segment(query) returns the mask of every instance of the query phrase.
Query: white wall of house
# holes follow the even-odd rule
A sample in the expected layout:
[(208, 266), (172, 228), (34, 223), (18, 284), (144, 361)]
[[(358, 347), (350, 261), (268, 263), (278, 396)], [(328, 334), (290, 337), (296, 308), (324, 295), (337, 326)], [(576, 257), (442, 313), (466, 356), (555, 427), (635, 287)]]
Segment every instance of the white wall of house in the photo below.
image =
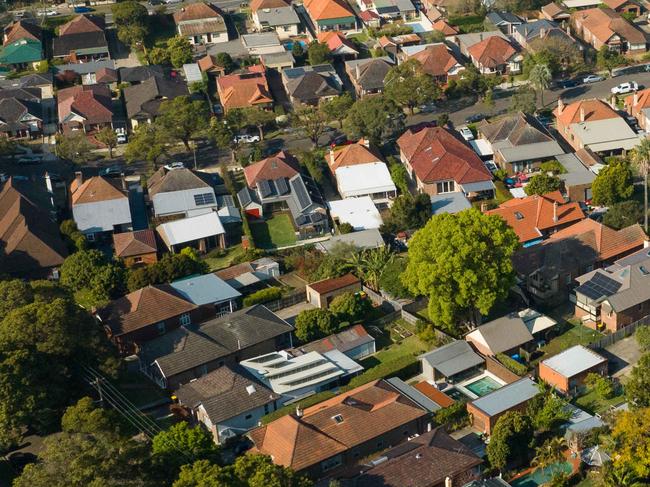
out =
[(187, 38), (192, 45), (209, 44), (215, 44), (227, 42), (229, 40), (227, 32), (217, 32), (213, 33), (208, 33), (200, 35), (192, 36), (187, 36)]

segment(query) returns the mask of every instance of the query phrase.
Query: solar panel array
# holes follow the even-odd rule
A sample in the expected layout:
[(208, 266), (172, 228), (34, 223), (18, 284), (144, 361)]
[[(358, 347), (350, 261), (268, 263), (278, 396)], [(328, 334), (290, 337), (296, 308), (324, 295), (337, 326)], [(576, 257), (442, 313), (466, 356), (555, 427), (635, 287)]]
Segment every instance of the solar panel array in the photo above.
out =
[(213, 193), (204, 193), (200, 194), (195, 194), (194, 197), (195, 205), (198, 206), (212, 204), (216, 203), (215, 202), (215, 197)]
[(578, 287), (576, 291), (594, 300), (606, 296), (610, 296), (616, 293), (623, 284), (600, 273), (596, 273), (589, 281)]
[(283, 195), (289, 192), (289, 189), (285, 178), (279, 178), (274, 181), (278, 194)]
[(291, 180), (290, 183), (293, 192), (300, 206), (300, 210), (303, 210), (312, 204), (312, 201), (302, 180), (300, 177), (295, 177), (297, 178)]
[(257, 188), (260, 193), (261, 197), (264, 198), (270, 196), (273, 192), (268, 180), (261, 180), (257, 182)]

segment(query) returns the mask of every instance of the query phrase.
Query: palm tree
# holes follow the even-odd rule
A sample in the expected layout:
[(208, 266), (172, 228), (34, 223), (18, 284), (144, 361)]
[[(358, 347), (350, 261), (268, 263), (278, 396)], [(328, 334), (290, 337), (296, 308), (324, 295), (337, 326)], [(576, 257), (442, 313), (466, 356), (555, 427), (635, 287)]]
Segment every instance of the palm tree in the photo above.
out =
[(563, 451), (565, 447), (565, 443), (563, 437), (555, 437), (547, 440), (539, 447), (535, 448), (535, 457), (530, 464), (543, 470), (552, 465), (563, 461), (564, 459)]
[(624, 466), (618, 467), (610, 467), (606, 469), (604, 476), (605, 485), (609, 487), (642, 487), (647, 485), (639, 480), (639, 479), (632, 470)]
[(552, 76), (549, 66), (545, 64), (537, 64), (532, 67), (529, 73), (528, 78), (531, 83), (540, 94), (541, 102), (542, 106), (544, 106), (543, 91), (548, 88), (551, 80)]
[(344, 266), (345, 270), (356, 272), (365, 282), (369, 287), (375, 290), (379, 290), (379, 280), (384, 269), (393, 259), (394, 255), (387, 246), (382, 248), (372, 249), (350, 255), (346, 260)]
[(650, 139), (646, 138), (641, 141), (641, 143), (634, 149), (631, 160), (633, 164), (644, 179), (644, 229), (647, 235), (648, 231), (648, 178), (650, 171)]

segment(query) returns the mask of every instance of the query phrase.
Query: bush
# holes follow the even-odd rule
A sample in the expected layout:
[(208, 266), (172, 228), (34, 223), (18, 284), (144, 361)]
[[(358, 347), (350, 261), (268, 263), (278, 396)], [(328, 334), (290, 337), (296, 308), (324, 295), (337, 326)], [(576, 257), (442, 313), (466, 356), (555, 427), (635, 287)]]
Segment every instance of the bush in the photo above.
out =
[(356, 322), (360, 320), (371, 312), (372, 306), (367, 298), (351, 292), (346, 292), (335, 297), (329, 306), (329, 311), (335, 316), (338, 321)]
[(644, 352), (650, 351), (650, 326), (640, 326), (635, 333), (635, 337), (640, 349)]
[(354, 228), (351, 224), (347, 222), (343, 222), (338, 225), (338, 229), (340, 234), (348, 234), (354, 232)]
[(308, 342), (334, 333), (336, 329), (332, 313), (325, 309), (316, 308), (304, 310), (299, 313), (295, 320), (295, 334), (297, 338), (303, 342)]
[(258, 291), (248, 296), (243, 299), (243, 303), (244, 307), (252, 306), (256, 304), (260, 304), (280, 299), (282, 296), (282, 289), (278, 287), (270, 287)]
[(563, 165), (559, 161), (555, 160), (550, 160), (552, 161), (547, 161), (540, 164), (540, 170), (544, 172), (551, 172), (555, 175), (560, 174), (564, 174), (567, 172)]
[(615, 392), (614, 385), (610, 379), (602, 376), (596, 373), (589, 373), (585, 379), (585, 384), (594, 389), (597, 395), (603, 399), (610, 399), (614, 396)]
[(524, 365), (518, 362), (510, 357), (506, 355), (501, 353), (496, 355), (497, 360), (510, 371), (519, 376), (525, 376), (528, 372), (528, 368)]
[(435, 412), (433, 418), (436, 424), (440, 425), (444, 425), (446, 430), (449, 431), (457, 430), (462, 428), (469, 424), (469, 415), (467, 410), (465, 401), (455, 401), (453, 404), (445, 408), (439, 410)]

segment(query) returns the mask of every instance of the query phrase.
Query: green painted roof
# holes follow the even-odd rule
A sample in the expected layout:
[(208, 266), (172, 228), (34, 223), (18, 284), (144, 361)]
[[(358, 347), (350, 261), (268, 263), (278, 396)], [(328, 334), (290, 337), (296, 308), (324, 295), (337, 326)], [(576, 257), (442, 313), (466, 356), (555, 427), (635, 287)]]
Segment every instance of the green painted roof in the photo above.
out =
[(40, 41), (26, 38), (22, 38), (5, 46), (0, 53), (0, 63), (9, 65), (35, 62), (43, 59), (42, 52), (42, 45)]

